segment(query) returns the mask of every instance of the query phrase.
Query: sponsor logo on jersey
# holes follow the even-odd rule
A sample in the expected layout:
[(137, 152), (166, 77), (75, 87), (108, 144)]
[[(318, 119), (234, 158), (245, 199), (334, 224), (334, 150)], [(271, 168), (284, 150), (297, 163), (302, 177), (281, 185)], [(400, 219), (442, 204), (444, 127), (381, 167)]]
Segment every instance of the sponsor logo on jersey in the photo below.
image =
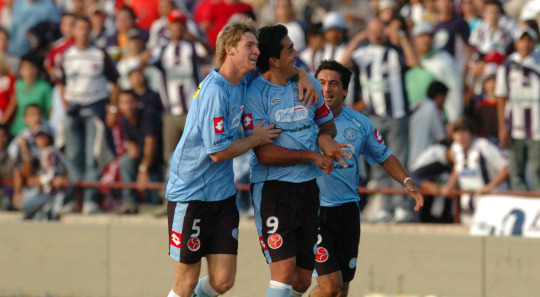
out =
[(283, 109), (277, 110), (274, 115), (276, 122), (292, 122), (299, 121), (303, 120), (307, 118), (309, 113), (307, 109), (304, 106), (301, 105), (297, 106)]
[(277, 233), (273, 233), (275, 234), (271, 234), (268, 238), (268, 246), (273, 249), (277, 249), (281, 247), (283, 243), (283, 241), (282, 236)]
[(383, 141), (382, 135), (381, 135), (377, 129), (375, 129), (374, 132), (375, 137), (377, 140), (380, 145)]
[(346, 128), (344, 131), (343, 135), (346, 140), (350, 142), (354, 142), (357, 138), (357, 133), (355, 129), (351, 128)]
[(232, 231), (232, 237), (236, 240), (238, 240), (239, 231), (238, 228), (234, 228)]
[(328, 252), (325, 248), (321, 247), (318, 247), (316, 253), (316, 261), (320, 263), (326, 262), (327, 261), (329, 256)]
[(170, 243), (172, 245), (177, 248), (181, 248), (181, 242), (182, 234), (180, 233), (174, 232), (176, 231), (171, 230)]
[(224, 126), (224, 117), (214, 117), (213, 119), (214, 125), (214, 129), (216, 134), (219, 134), (224, 132), (225, 131)]
[(331, 111), (327, 104), (325, 103), (323, 103), (320, 107), (316, 109), (315, 114), (315, 120), (322, 119), (320, 118), (324, 118), (329, 115)]
[(245, 130), (252, 130), (254, 128), (253, 123), (253, 118), (251, 113), (248, 113), (243, 115), (243, 126)]
[(270, 100), (271, 104), (275, 104), (283, 102), (282, 101), (282, 99), (280, 98), (275, 98)]
[(190, 239), (187, 244), (189, 249), (190, 250), (194, 252), (200, 249), (201, 244), (199, 239), (196, 237)]
[(356, 267), (357, 259), (358, 258), (351, 258), (349, 262), (349, 267), (350, 269), (354, 269)]
[(214, 141), (213, 144), (213, 145), (217, 145), (225, 142), (234, 138), (234, 136), (230, 135), (222, 139)]
[(264, 241), (264, 237), (262, 236), (259, 237), (261, 248), (262, 246), (263, 251), (266, 251), (267, 249), (267, 247)]

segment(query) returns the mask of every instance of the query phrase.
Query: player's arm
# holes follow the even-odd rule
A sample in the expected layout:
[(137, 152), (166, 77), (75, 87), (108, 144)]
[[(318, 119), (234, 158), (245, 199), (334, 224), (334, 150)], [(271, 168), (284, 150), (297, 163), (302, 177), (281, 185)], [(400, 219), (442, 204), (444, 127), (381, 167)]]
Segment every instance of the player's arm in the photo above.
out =
[(347, 168), (347, 164), (344, 162), (343, 158), (347, 158), (351, 159), (351, 156), (341, 149), (347, 145), (338, 143), (333, 139), (337, 134), (337, 130), (333, 119), (332, 119), (325, 122), (319, 126), (319, 130), (318, 143), (321, 150), (325, 155), (340, 163), (344, 168)]
[[(298, 82), (298, 91), (299, 89), (298, 95), (300, 100), (302, 100), (302, 104), (305, 105), (308, 110), (312, 104), (315, 105), (318, 103), (319, 97), (319, 93), (309, 74), (301, 69), (297, 68)], [(303, 94), (305, 90), (305, 95)]]
[(391, 176), (396, 181), (404, 185), (412, 198), (415, 199), (416, 203), (414, 210), (418, 212), (423, 205), (423, 196), (419, 190), (415, 185), (414, 182), (397, 158), (393, 155), (390, 155), (381, 165), (387, 174)]
[(154, 157), (157, 149), (157, 137), (148, 135), (144, 137), (144, 143), (143, 147), (142, 158), (138, 170), (137, 181), (136, 181), (139, 191), (143, 191), (145, 188), (147, 183), (151, 182), (150, 181), (148, 170), (152, 165), (154, 161)]
[(295, 150), (289, 149), (273, 144), (268, 144), (254, 148), (255, 155), (261, 164), (279, 166), (289, 166), (299, 164), (312, 162), (327, 174), (333, 170), (333, 159), (314, 151), (308, 150)]
[(241, 155), (251, 149), (261, 145), (269, 144), (273, 143), (273, 139), (277, 137), (282, 130), (274, 129), (274, 125), (272, 124), (263, 127), (265, 122), (261, 121), (254, 127), (253, 132), (250, 136), (240, 139), (231, 142), (230, 146), (223, 150), (215, 153), (210, 154), (210, 158), (215, 162), (219, 162), (231, 159)]

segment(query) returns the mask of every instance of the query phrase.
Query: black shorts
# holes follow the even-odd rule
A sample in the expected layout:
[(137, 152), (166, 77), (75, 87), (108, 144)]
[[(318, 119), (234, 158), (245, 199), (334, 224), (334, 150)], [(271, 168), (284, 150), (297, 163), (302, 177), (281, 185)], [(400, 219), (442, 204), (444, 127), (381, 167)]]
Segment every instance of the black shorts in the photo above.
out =
[(314, 267), (318, 222), (319, 190), (315, 180), (302, 183), (294, 183), (279, 181), (266, 181), (252, 185), (255, 214), (255, 220), (263, 253), (268, 263), (284, 260), (296, 256), (296, 266), (312, 271)]
[(341, 271), (344, 284), (350, 282), (354, 277), (356, 266), (360, 236), (360, 211), (357, 203), (351, 202), (335, 207), (321, 207), (320, 212), (319, 239), (318, 237), (315, 268), (318, 276), (329, 274), (334, 272)]
[(168, 218), (169, 244), (169, 253), (170, 257), (179, 262), (187, 264), (198, 263), (202, 257), (208, 254), (230, 254), (237, 255), (238, 245), (238, 233), (239, 215), (236, 203), (236, 194), (224, 200), (213, 202), (196, 201), (184, 202), (168, 202), (167, 208)]

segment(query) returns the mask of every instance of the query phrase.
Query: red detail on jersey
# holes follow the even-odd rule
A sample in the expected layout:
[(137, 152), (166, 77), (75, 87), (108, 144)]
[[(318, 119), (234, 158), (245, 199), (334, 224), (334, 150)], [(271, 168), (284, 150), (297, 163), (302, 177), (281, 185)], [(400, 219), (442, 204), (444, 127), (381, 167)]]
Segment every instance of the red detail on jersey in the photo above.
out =
[(199, 250), (201, 244), (199, 239), (195, 237), (190, 239), (187, 244), (189, 249), (194, 252), (198, 250)]
[(277, 249), (281, 247), (283, 242), (283, 240), (281, 236), (279, 234), (275, 233), (273, 234), (271, 234), (268, 238), (268, 246), (273, 249)]
[(253, 125), (253, 121), (252, 114), (250, 113), (246, 114), (244, 114), (242, 118), (244, 130), (251, 130), (255, 127)]
[(316, 251), (316, 261), (320, 263), (326, 262), (329, 256), (328, 252), (325, 248), (321, 247), (318, 247)]
[(325, 117), (329, 115), (330, 111), (330, 109), (326, 103), (323, 103), (320, 107), (316, 109), (315, 114), (315, 120), (317, 120)]
[(375, 129), (374, 132), (374, 134), (379, 144), (381, 144), (383, 141), (382, 135), (379, 133), (377, 129)]
[(225, 131), (224, 126), (224, 117), (214, 117), (213, 120), (215, 133), (218, 134), (222, 133)]
[(263, 251), (266, 251), (267, 249), (267, 247), (264, 241), (264, 237), (262, 236), (259, 237), (261, 248), (262, 246)]
[(171, 229), (170, 244), (174, 246), (174, 247), (181, 248), (181, 242), (182, 234), (176, 232), (172, 230)]

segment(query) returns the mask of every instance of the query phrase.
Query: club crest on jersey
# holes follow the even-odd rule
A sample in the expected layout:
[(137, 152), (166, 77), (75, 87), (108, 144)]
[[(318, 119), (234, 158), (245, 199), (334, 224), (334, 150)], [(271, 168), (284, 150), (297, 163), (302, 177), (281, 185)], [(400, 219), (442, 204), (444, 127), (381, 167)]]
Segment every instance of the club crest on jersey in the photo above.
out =
[(351, 128), (346, 128), (343, 134), (345, 139), (350, 142), (354, 142), (357, 138), (357, 133), (355, 129)]
[(375, 129), (374, 132), (374, 134), (376, 138), (378, 143), (380, 144), (384, 141), (383, 140), (382, 136), (377, 129)]
[(181, 242), (182, 234), (180, 233), (174, 232), (176, 231), (171, 230), (170, 243), (172, 245), (177, 248), (181, 248)]
[(267, 249), (267, 247), (264, 241), (264, 237), (262, 236), (259, 237), (261, 248), (262, 246), (263, 251), (266, 251)]
[(253, 123), (253, 121), (252, 114), (250, 113), (243, 115), (243, 126), (245, 130), (252, 130), (254, 128)]
[(277, 233), (273, 233), (275, 234), (271, 234), (268, 238), (268, 246), (273, 249), (277, 249), (281, 247), (283, 243), (283, 241), (282, 236)]
[(316, 261), (320, 263), (326, 262), (327, 261), (329, 256), (328, 252), (325, 248), (321, 247), (318, 247), (316, 253)]
[(277, 110), (274, 114), (274, 115), (276, 122), (291, 122), (300, 121), (306, 119), (308, 116), (308, 110), (302, 105), (298, 105), (298, 106), (282, 109)]
[(189, 239), (188, 243), (187, 243), (189, 250), (193, 251), (194, 252), (199, 250), (201, 245), (200, 240), (196, 237)]
[(224, 117), (214, 117), (213, 120), (215, 133), (218, 134), (222, 133), (225, 131), (224, 126)]

